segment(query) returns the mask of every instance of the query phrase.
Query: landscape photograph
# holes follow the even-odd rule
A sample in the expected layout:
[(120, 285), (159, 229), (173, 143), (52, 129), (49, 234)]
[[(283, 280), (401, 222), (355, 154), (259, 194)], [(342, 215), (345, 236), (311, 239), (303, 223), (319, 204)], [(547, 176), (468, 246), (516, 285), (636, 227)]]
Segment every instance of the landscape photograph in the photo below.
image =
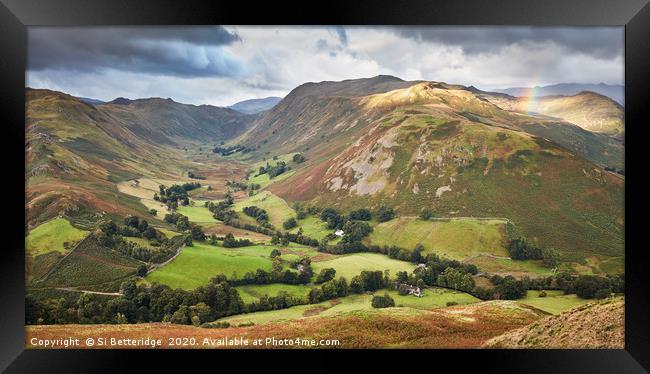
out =
[(466, 349), (623, 349), (625, 334), (625, 161), (624, 27), (422, 26), (332, 26), (203, 26), (29, 27), (25, 96), (25, 347), (29, 349), (219, 348), (300, 349)]

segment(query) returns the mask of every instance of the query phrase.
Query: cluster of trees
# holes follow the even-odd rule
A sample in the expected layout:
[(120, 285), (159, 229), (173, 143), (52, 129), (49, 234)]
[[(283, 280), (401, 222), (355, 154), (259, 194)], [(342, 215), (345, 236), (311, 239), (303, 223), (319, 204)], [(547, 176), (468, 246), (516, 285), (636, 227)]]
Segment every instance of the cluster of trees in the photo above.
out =
[(178, 206), (180, 200), (180, 205), (189, 205), (189, 200), (188, 191), (201, 187), (200, 183), (190, 182), (192, 183), (185, 183), (182, 185), (178, 185), (174, 184), (168, 188), (166, 186), (162, 185), (159, 186), (159, 193), (154, 193), (154, 200), (159, 201), (166, 204), (170, 210), (175, 210)]
[[(189, 218), (186, 216), (176, 212), (172, 212), (165, 215), (164, 219), (166, 223), (174, 224), (179, 231), (184, 232), (189, 232), (188, 238), (199, 241), (205, 240), (206, 236), (201, 226), (189, 221)], [(185, 243), (191, 246), (191, 239)]]
[(223, 247), (228, 248), (233, 248), (244, 247), (253, 245), (253, 243), (248, 239), (236, 239), (232, 233), (227, 233), (224, 238), (222, 243)]
[(188, 177), (192, 179), (204, 180), (207, 178), (204, 176), (198, 175), (191, 171), (188, 172)]
[(272, 234), (271, 244), (278, 244), (287, 245), (292, 242), (309, 246), (315, 247), (319, 246), (318, 240), (309, 237), (304, 235), (302, 228), (300, 228), (296, 233), (284, 232), (284, 233), (277, 231)]
[(315, 283), (318, 284), (324, 283), (334, 279), (334, 278), (336, 274), (336, 270), (333, 268), (325, 268), (320, 271), (316, 278)]
[(278, 161), (275, 165), (271, 165), (267, 162), (265, 166), (260, 166), (258, 171), (258, 175), (268, 174), (271, 179), (277, 176), (282, 174), (286, 171), (291, 170), (284, 161)]
[(223, 200), (215, 204), (211, 201), (205, 202), (205, 207), (212, 213), (214, 218), (223, 222), (227, 225), (232, 225), (231, 222), (235, 222), (238, 218), (238, 214), (234, 211), (230, 209), (234, 202), (231, 192), (228, 192)]
[(243, 212), (247, 215), (256, 219), (256, 221), (260, 224), (268, 223), (269, 217), (266, 211), (256, 206), (248, 206), (243, 208)]
[(356, 210), (350, 212), (349, 217), (350, 219), (355, 220), (366, 221), (370, 221), (372, 218), (372, 214), (370, 210), (363, 208)]
[(379, 289), (385, 288), (389, 286), (390, 280), (388, 272), (374, 271), (363, 271), (358, 275), (353, 277), (349, 282), (343, 277), (336, 279), (332, 279), (323, 283), (320, 288), (313, 288), (308, 295), (309, 303), (317, 303), (334, 298), (346, 296), (350, 294), (361, 294), (367, 292), (373, 292)]
[(296, 227), (297, 225), (298, 224), (296, 219), (292, 217), (283, 222), (283, 227), (285, 230), (289, 230)]
[(384, 206), (382, 206), (377, 210), (376, 215), (378, 222), (384, 222), (389, 221), (396, 217), (396, 213), (393, 208)]
[(247, 153), (251, 151), (252, 149), (246, 147), (241, 145), (234, 145), (236, 146), (227, 147), (215, 146), (213, 149), (213, 153), (221, 154), (223, 156), (227, 156), (235, 153), (240, 151), (243, 153)]
[(111, 220), (105, 221), (100, 223), (99, 227), (101, 231), (110, 235), (115, 234), (130, 237), (142, 237), (148, 239), (155, 239), (159, 237), (164, 237), (164, 235), (158, 232), (153, 227), (149, 226), (148, 221), (139, 218), (135, 216), (128, 216), (124, 218), (123, 225), (118, 226)]
[(471, 292), (476, 296), (482, 299), (518, 299), (526, 296), (526, 290), (561, 290), (566, 294), (577, 294), (579, 297), (588, 299), (597, 298), (599, 299), (608, 297), (613, 293), (624, 293), (625, 289), (624, 274), (616, 275), (608, 275), (604, 277), (588, 275), (573, 275), (566, 272), (561, 272), (554, 276), (542, 277), (531, 279), (527, 277), (516, 279), (511, 276), (502, 277), (497, 275), (489, 276), (490, 282), (496, 286), (489, 290), (477, 287)]
[(307, 257), (292, 261), (290, 267), (296, 270), (287, 269), (283, 269), (281, 255), (272, 256), (273, 262), (273, 270), (269, 272), (262, 269), (258, 269), (254, 272), (247, 272), (242, 278), (233, 277), (230, 283), (234, 285), (267, 284), (278, 283), (295, 285), (300, 284), (305, 284), (309, 283), (313, 275), (313, 271), (311, 265), (311, 260)]
[(368, 223), (362, 221), (368, 221), (372, 218), (372, 214), (366, 209), (361, 209), (351, 212), (348, 217), (342, 216), (339, 212), (332, 208), (325, 208), (320, 213), (320, 219), (327, 223), (327, 227), (331, 229), (341, 229), (344, 233), (341, 243), (344, 245), (360, 242), (361, 240), (372, 232), (372, 228)]
[(228, 315), (237, 314), (248, 311), (236, 289), (229, 284), (224, 276), (213, 278), (208, 284), (189, 291), (174, 289), (164, 285), (154, 284), (149, 287), (144, 285), (137, 286), (134, 280), (125, 281), (121, 287), (122, 296), (114, 297), (83, 293), (78, 298), (66, 297), (49, 297), (39, 298), (29, 295), (25, 298), (26, 316), (26, 324), (60, 324), (81, 323), (79, 324), (165, 322), (200, 325)]
[[(156, 230), (148, 224), (146, 220), (141, 220), (136, 217), (129, 216), (124, 219), (125, 224), (121, 226), (116, 225), (112, 220), (102, 222), (99, 226), (100, 231), (97, 237), (98, 243), (104, 247), (113, 249), (125, 255), (140, 261), (158, 263), (163, 262), (172, 256), (181, 244), (182, 237), (167, 239), (165, 235)], [(124, 239), (124, 236), (133, 237), (143, 237), (149, 240), (150, 245), (156, 249), (144, 247)]]
[(239, 190), (243, 191), (247, 189), (248, 187), (248, 185), (244, 182), (237, 181), (233, 181), (227, 180), (225, 184), (226, 184), (226, 186), (231, 188), (236, 191)]
[(508, 246), (508, 251), (512, 259), (517, 260), (525, 260), (529, 259), (536, 260), (543, 260), (544, 266), (553, 267), (557, 266), (559, 259), (557, 252), (549, 248), (542, 248), (522, 238), (516, 238), (511, 240)]

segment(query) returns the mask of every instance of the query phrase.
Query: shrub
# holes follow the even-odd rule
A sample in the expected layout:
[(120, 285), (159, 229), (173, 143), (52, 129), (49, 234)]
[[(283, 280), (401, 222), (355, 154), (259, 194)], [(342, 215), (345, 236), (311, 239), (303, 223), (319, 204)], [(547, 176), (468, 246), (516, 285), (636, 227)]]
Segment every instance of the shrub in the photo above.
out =
[(283, 224), (284, 229), (289, 230), (297, 226), (297, 222), (295, 218), (292, 217), (285, 221)]
[(377, 211), (376, 216), (377, 214), (377, 220), (380, 222), (385, 222), (390, 220), (394, 218), (396, 215), (395, 211), (392, 208), (388, 207), (380, 207)]
[(454, 306), (459, 304), (455, 301), (448, 301), (446, 304), (446, 306)]
[(547, 296), (547, 293), (545, 291), (541, 291), (539, 294), (540, 295), (538, 296), (542, 298)]
[(423, 220), (428, 220), (432, 218), (434, 214), (433, 210), (432, 210), (429, 208), (423, 208), (420, 213), (420, 218)]
[(377, 295), (373, 296), (372, 300), (372, 304), (371, 302), (373, 308), (381, 308), (394, 307), (395, 303), (393, 299), (387, 294), (382, 295), (384, 296), (379, 296)]

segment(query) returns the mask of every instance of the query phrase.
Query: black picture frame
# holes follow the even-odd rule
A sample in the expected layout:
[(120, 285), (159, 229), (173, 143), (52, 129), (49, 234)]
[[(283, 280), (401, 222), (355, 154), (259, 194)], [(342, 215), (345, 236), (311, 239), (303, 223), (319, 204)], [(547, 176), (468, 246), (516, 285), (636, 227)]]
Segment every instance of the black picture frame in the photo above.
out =
[[(644, 223), (642, 214), (647, 202), (643, 170), (645, 165), (643, 128), (647, 126), (645, 119), (650, 117), (650, 7), (647, 0), (608, 1), (602, 0), (503, 1), (459, 0), (452, 1), (398, 0), (331, 1), (315, 3), (241, 2), (147, 0), (133, 1), (101, 0), (0, 0), (0, 115), (2, 120), (4, 168), (7, 175), (3, 184), (6, 220), (3, 226), (6, 238), (0, 262), (0, 283), (2, 302), (0, 322), (0, 369), (9, 372), (96, 372), (132, 369), (139, 364), (151, 369), (159, 365), (167, 366), (170, 352), (77, 350), (67, 351), (24, 350), (24, 204), (22, 186), (12, 182), (24, 178), (24, 167), (17, 156), (24, 152), (26, 37), (26, 26), (157, 25), (208, 24), (304, 24), (448, 25), (625, 26), (626, 205), (625, 210), (626, 275), (625, 350), (430, 350), (415, 352), (355, 351), (346, 355), (360, 365), (385, 368), (392, 355), (399, 355), (400, 365), (430, 363), (439, 371), (445, 367), (439, 362), (451, 362), (456, 369), (507, 372), (585, 372), (647, 372), (650, 368), (650, 301), (646, 249), (643, 245)], [(336, 369), (339, 355), (334, 352), (302, 352), (288, 356), (287, 352), (237, 352), (237, 358), (246, 368), (255, 363), (263, 365), (270, 360), (294, 360), (296, 356), (320, 362), (318, 367)], [(205, 358), (234, 357), (230, 351), (225, 355), (210, 350)], [(122, 359), (138, 355), (135, 363)], [(264, 356), (251, 360), (253, 354)]]

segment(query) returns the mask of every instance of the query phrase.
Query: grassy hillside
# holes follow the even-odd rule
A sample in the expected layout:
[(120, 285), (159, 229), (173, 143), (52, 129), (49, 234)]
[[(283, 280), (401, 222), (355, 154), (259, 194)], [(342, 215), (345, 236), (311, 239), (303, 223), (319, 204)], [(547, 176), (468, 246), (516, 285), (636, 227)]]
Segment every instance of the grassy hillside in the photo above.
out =
[(496, 256), (507, 257), (507, 239), (503, 220), (452, 219), (447, 221), (426, 221), (416, 218), (399, 217), (390, 221), (376, 225), (366, 241), (378, 245), (395, 245), (411, 249), (419, 244), (423, 246), (426, 252), (434, 252), (446, 258), (462, 260), (481, 254), (488, 254)]
[(582, 349), (624, 349), (625, 326), (624, 321), (624, 300), (620, 298), (613, 298), (605, 301), (579, 306), (557, 315), (550, 316), (528, 326), (504, 334), (489, 340), (484, 346), (488, 348), (534, 348), (567, 349), (577, 348)]
[[(290, 202), (301, 201), (323, 207), (330, 206), (345, 211), (360, 208), (376, 209), (381, 203), (391, 205), (402, 215), (417, 215), (423, 207), (429, 207), (440, 217), (496, 217), (508, 219), (527, 237), (543, 246), (557, 249), (565, 260), (579, 262), (592, 255), (605, 264), (604, 271), (621, 271), (623, 248), (623, 177), (607, 172), (571, 149), (525, 131), (536, 126), (557, 130), (568, 128), (556, 120), (506, 111), (464, 87), (428, 81), (390, 92), (361, 97), (307, 96), (291, 100), (315, 105), (302, 112), (300, 120), (287, 117), (285, 122), (309, 127), (309, 132), (289, 126), (277, 126), (261, 117), (252, 130), (258, 139), (266, 136), (256, 131), (276, 131), (267, 144), (256, 144), (262, 150), (273, 149), (277, 152), (303, 151), (307, 160), (292, 177), (272, 183), (267, 190)], [(602, 154), (592, 137), (578, 138), (564, 131), (561, 137), (592, 154)], [(346, 111), (340, 101), (354, 108)], [(281, 104), (272, 111), (280, 111)]]
[(30, 231), (26, 238), (26, 250), (29, 255), (35, 256), (52, 251), (56, 251), (61, 253), (65, 253), (74, 246), (74, 244), (82, 239), (87, 235), (86, 231), (80, 230), (71, 225), (68, 220), (61, 218), (57, 218), (40, 225)]
[(579, 298), (576, 294), (566, 295), (562, 291), (550, 290), (543, 291), (547, 295), (544, 297), (539, 297), (541, 291), (529, 290), (525, 298), (520, 301), (523, 303), (532, 306), (552, 314), (558, 314), (574, 307), (594, 301)]
[[(138, 177), (151, 177), (176, 180), (189, 169), (210, 176), (223, 174), (210, 170), (224, 168), (191, 161), (186, 154), (187, 145), (196, 142), (224, 140), (245, 130), (253, 117), (232, 110), (207, 106), (194, 107), (165, 100), (137, 100), (124, 105), (114, 103), (92, 106), (64, 93), (46, 90), (26, 89), (26, 176), (27, 216), (29, 228), (63, 213), (77, 215), (84, 212), (105, 212), (121, 216), (131, 214), (146, 216), (148, 209), (138, 199), (122, 194), (114, 184)], [(226, 182), (221, 178), (219, 188)]]
[(416, 266), (411, 263), (392, 259), (382, 254), (370, 253), (353, 253), (355, 254), (343, 255), (330, 260), (314, 262), (312, 266), (316, 275), (323, 269), (328, 268), (332, 268), (336, 269), (336, 278), (344, 277), (349, 281), (352, 277), (361, 273), (361, 271), (389, 270), (392, 277), (398, 272), (403, 271), (411, 272)]
[(81, 287), (86, 290), (111, 291), (118, 290), (121, 282), (134, 275), (140, 262), (100, 245), (94, 236), (90, 235), (76, 246), (74, 250), (53, 265), (43, 277), (35, 280), (32, 284), (34, 288)]
[[(338, 343), (335, 348), (477, 348), (492, 337), (500, 335), (507, 331), (527, 325), (537, 320), (542, 316), (539, 312), (520, 306), (513, 302), (501, 301), (466, 305), (449, 308), (435, 309), (429, 311), (409, 308), (390, 308), (378, 310), (360, 311), (333, 317), (303, 318), (295, 321), (263, 324), (246, 327), (237, 327), (222, 329), (206, 329), (190, 326), (157, 323), (151, 324), (123, 325), (73, 325), (27, 326), (26, 343), (29, 348), (29, 340), (36, 336), (42, 339), (52, 338), (63, 335), (78, 338), (83, 342), (85, 337), (97, 335), (100, 331), (102, 336), (111, 337), (128, 337), (133, 339), (155, 337), (163, 340), (163, 347), (167, 347), (168, 338), (196, 337), (198, 335), (209, 337), (216, 342), (218, 339), (238, 337), (248, 339), (251, 343), (255, 338), (264, 340), (271, 335), (277, 339), (336, 339)], [(287, 348), (287, 346), (275, 346), (268, 344), (257, 348)], [(310, 348), (307, 346), (293, 346), (293, 348)], [(223, 347), (215, 344), (210, 347), (218, 348)], [(229, 346), (227, 348), (242, 348)]]
[(179, 255), (167, 265), (148, 274), (145, 279), (151, 283), (156, 282), (167, 285), (173, 288), (192, 289), (205, 284), (214, 276), (221, 274), (231, 277), (234, 273), (241, 277), (247, 272), (255, 272), (258, 268), (271, 272), (271, 261), (268, 256), (273, 248), (267, 247), (250, 247), (229, 249), (196, 242), (193, 247), (183, 247)]

